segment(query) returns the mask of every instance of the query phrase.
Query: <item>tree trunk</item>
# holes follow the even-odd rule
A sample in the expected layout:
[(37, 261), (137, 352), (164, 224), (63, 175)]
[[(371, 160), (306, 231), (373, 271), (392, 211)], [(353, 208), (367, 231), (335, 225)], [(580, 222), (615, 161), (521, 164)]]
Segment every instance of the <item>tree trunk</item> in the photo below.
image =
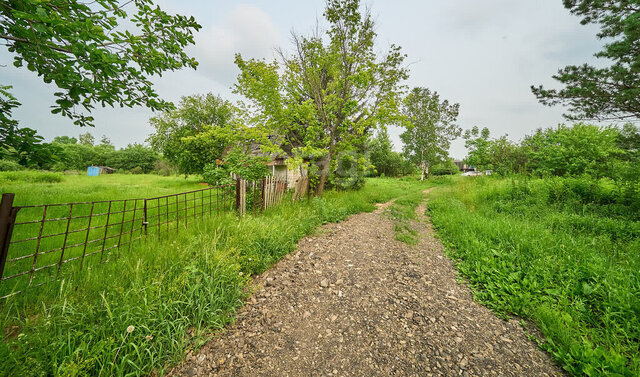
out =
[(328, 176), (331, 160), (331, 156), (332, 155), (328, 154), (318, 160), (317, 164), (319, 168), (319, 180), (318, 184), (315, 188), (314, 193), (315, 196), (322, 196), (324, 189), (325, 184)]
[(419, 180), (423, 181), (424, 179), (424, 173), (425, 161), (423, 160), (424, 156), (424, 151), (421, 151), (421, 162), (420, 166), (421, 170), (421, 179)]

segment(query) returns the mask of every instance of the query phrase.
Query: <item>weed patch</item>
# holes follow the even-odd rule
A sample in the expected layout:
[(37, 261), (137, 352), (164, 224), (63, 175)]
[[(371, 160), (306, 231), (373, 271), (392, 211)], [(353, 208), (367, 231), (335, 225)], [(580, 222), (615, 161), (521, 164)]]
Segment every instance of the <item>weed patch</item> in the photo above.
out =
[(501, 315), (513, 314), (532, 320), (545, 336), (542, 346), (552, 354), (566, 370), (576, 375), (607, 375), (636, 376), (640, 371), (640, 294), (639, 219), (630, 206), (638, 200), (617, 193), (610, 181), (570, 178), (533, 179), (528, 178), (502, 179), (476, 177), (472, 180), (463, 180), (434, 192), (429, 202), (429, 212), (439, 235), (447, 247), (449, 255), (456, 261), (458, 270), (468, 279), (478, 299)]

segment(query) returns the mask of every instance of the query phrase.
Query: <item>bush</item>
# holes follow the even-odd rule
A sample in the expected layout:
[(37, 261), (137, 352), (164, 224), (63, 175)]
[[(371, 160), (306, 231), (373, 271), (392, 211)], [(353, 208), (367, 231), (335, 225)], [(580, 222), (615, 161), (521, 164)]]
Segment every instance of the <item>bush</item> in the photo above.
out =
[(130, 173), (133, 174), (143, 174), (144, 172), (144, 170), (139, 166), (133, 167), (135, 168), (130, 169)]
[(266, 158), (257, 156), (256, 157), (248, 155), (243, 151), (239, 149), (235, 149), (226, 155), (220, 166), (216, 163), (212, 163), (204, 165), (203, 180), (207, 183), (213, 186), (228, 184), (233, 182), (232, 175), (236, 175), (250, 181), (259, 180), (268, 175), (270, 171), (266, 165)]
[(330, 183), (331, 185), (341, 189), (353, 189), (358, 190), (365, 186), (365, 175), (371, 164), (365, 157), (357, 157), (355, 153), (345, 152), (337, 158), (337, 167), (334, 173), (330, 178)]
[(451, 160), (446, 161), (435, 165), (430, 169), (430, 173), (437, 176), (442, 175), (452, 175), (459, 174), (460, 170), (456, 164)]
[(16, 162), (9, 160), (0, 160), (0, 171), (18, 171), (23, 170), (23, 167)]
[(154, 164), (153, 173), (163, 176), (170, 176), (172, 172), (171, 170), (172, 170), (170, 166), (166, 161), (162, 160), (157, 160)]

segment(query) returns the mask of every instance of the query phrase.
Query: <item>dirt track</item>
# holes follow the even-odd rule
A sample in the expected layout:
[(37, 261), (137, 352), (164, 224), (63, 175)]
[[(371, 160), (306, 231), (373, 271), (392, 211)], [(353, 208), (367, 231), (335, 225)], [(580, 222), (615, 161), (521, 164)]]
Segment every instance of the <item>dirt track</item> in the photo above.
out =
[(258, 288), (238, 314), (237, 322), (206, 345), (199, 352), (172, 372), (177, 375), (265, 376), (549, 376), (562, 374), (545, 353), (535, 347), (515, 320), (508, 322), (499, 319), (485, 307), (473, 301), (469, 288), (458, 283), (453, 265), (442, 253), (442, 247), (425, 221), (419, 225), (421, 232), (419, 244), (412, 247), (395, 240), (392, 222), (384, 215), (384, 205), (376, 211), (352, 216), (342, 223), (323, 226), (318, 235), (303, 239), (296, 250), (254, 281)]

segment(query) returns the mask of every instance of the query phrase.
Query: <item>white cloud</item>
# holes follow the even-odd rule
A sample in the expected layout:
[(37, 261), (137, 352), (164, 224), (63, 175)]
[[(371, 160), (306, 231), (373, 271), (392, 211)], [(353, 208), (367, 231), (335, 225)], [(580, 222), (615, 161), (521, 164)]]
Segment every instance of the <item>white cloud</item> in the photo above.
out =
[(224, 85), (229, 85), (235, 82), (238, 72), (234, 62), (234, 54), (239, 53), (248, 58), (272, 58), (274, 49), (280, 42), (280, 35), (270, 16), (257, 7), (250, 5), (239, 5), (232, 9), (220, 25), (214, 25), (201, 31), (196, 38), (196, 49), (193, 53), (200, 63), (198, 70), (207, 77)]

